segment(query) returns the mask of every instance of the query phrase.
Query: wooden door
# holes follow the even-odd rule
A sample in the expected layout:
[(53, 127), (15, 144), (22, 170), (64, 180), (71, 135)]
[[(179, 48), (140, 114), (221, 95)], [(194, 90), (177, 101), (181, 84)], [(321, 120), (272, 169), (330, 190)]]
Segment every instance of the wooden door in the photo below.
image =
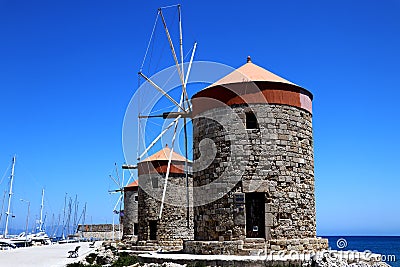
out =
[(265, 193), (260, 193), (245, 193), (246, 219), (246, 237), (251, 238), (265, 238)]
[(150, 220), (149, 223), (149, 232), (150, 232), (149, 234), (150, 240), (157, 240), (157, 220)]

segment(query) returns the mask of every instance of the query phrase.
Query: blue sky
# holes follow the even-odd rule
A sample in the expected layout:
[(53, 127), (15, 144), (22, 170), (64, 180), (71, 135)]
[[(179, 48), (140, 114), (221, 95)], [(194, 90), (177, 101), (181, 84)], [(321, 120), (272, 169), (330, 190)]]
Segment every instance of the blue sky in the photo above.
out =
[[(400, 184), (397, 168), (400, 164), (398, 134), (400, 130), (398, 104), (400, 95), (398, 81), (400, 54), (400, 1), (342, 1), (241, 1), (201, 1), (182, 1), (184, 32), (187, 43), (198, 42), (197, 60), (216, 61), (236, 68), (245, 63), (246, 56), (251, 54), (253, 62), (310, 90), (314, 95), (314, 140), (318, 235), (400, 235), (400, 210), (397, 196)], [(17, 156), (14, 204), (14, 225), (24, 225), (27, 205), (18, 200), (22, 198), (32, 201), (32, 221), (39, 210), (41, 187), (46, 189), (46, 211), (49, 223), (51, 215), (62, 212), (65, 194), (73, 198), (77, 193), (81, 209), (87, 201), (89, 218), (95, 223), (112, 222), (111, 210), (117, 197), (108, 195), (107, 190), (115, 188), (108, 177), (114, 170), (114, 161), (121, 165), (124, 161), (121, 142), (122, 126), (125, 110), (138, 85), (137, 76), (153, 25), (158, 7), (177, 3), (173, 1), (149, 1), (145, 3), (131, 0), (109, 1), (43, 1), (0, 0), (0, 176), (7, 170), (14, 152)], [(2, 199), (7, 183), (6, 178), (0, 185)]]

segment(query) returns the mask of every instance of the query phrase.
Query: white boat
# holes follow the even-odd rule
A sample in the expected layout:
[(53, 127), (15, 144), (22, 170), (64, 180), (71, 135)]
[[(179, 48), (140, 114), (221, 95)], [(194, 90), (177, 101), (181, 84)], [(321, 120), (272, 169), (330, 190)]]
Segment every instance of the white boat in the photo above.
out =
[(68, 243), (75, 243), (79, 242), (79, 239), (74, 238), (70, 237), (66, 238), (68, 239), (64, 239), (57, 242), (61, 244)]
[(43, 212), (44, 204), (44, 189), (42, 189), (41, 207), (40, 212), (40, 217), (38, 230), (40, 230), (36, 233), (30, 234), (27, 236), (32, 240), (32, 244), (37, 245), (49, 245), (52, 243), (51, 240), (44, 230)]
[(33, 244), (36, 245), (50, 245), (52, 243), (51, 240), (47, 234), (43, 231), (37, 233), (28, 235), (28, 238), (30, 238)]
[(32, 239), (28, 236), (30, 235), (26, 235), (25, 232), (23, 232), (18, 235), (19, 236), (9, 237), (7, 240), (12, 243), (16, 245), (16, 247), (32, 246)]
[[(0, 239), (0, 249), (5, 248), (9, 248), (27, 246), (31, 246), (32, 244), (39, 245), (48, 245), (52, 243), (49, 237), (43, 229), (43, 218), (44, 196), (44, 188), (42, 191), (42, 198), (40, 214), (40, 218), (38, 232), (33, 234), (28, 234), (23, 232), (16, 236), (9, 235), (8, 230), (9, 219), (11, 203), (13, 193), (12, 191), (13, 187), (14, 173), (16, 158), (17, 157), (13, 156), (12, 161), (12, 165), (10, 179), (10, 184), (8, 200), (8, 206), (6, 214), (6, 222), (5, 226), (4, 235)], [(25, 201), (28, 202), (28, 210), (26, 232), (28, 228), (29, 209), (30, 201)], [(20, 199), (24, 202), (25, 200)]]
[(1, 245), (1, 249), (7, 248), (14, 248), (22, 243), (26, 245), (27, 240), (24, 233), (17, 236), (13, 236), (9, 235), (8, 231), (11, 202), (13, 193), (12, 191), (13, 187), (14, 173), (15, 168), (16, 156), (14, 155), (12, 159), (12, 163), (10, 179), (10, 185), (8, 197), (8, 205), (6, 214), (6, 218), (4, 234), (2, 236), (0, 240)]
[(11, 239), (6, 239), (2, 238), (1, 240), (0, 238), (0, 250), (6, 250), (15, 249), (17, 247), (14, 243), (9, 240)]

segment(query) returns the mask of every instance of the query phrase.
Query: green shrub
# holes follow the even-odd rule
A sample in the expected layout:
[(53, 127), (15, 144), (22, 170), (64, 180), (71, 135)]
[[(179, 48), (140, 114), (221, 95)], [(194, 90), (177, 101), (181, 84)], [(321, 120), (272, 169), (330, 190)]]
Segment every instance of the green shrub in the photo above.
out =
[(205, 267), (208, 266), (204, 263), (206, 262), (201, 261), (196, 261), (196, 262), (188, 264), (187, 267)]
[(138, 260), (137, 256), (132, 256), (128, 254), (130, 253), (125, 252), (121, 252), (120, 254), (119, 252), (119, 257), (117, 261), (115, 261), (112, 265), (112, 267), (119, 267), (132, 265), (138, 262)]
[(96, 259), (96, 263), (100, 265), (104, 265), (109, 264), (110, 261), (109, 258), (101, 256), (97, 256)]
[(95, 253), (91, 253), (87, 256), (86, 256), (85, 260), (90, 264), (94, 264), (92, 263), (96, 260), (97, 254)]

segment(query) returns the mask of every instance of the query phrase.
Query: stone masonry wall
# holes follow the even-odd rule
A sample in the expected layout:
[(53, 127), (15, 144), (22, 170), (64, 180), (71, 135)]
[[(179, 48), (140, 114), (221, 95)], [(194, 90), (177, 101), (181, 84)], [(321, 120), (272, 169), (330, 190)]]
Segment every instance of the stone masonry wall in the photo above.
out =
[(116, 239), (120, 239), (120, 235), (122, 235), (122, 225), (118, 224), (114, 224), (114, 234), (113, 232), (113, 228), (112, 224), (94, 224), (90, 225), (86, 224), (84, 225), (79, 225), (77, 231), (77, 233), (81, 234), (84, 238), (90, 239), (109, 240)]
[[(157, 241), (158, 245), (173, 246), (183, 246), (183, 240), (193, 239), (193, 209), (189, 207), (189, 219), (187, 212), (188, 210), (186, 206), (187, 201), (186, 196), (186, 179), (184, 174), (170, 174), (168, 181), (163, 210), (161, 219), (159, 219), (159, 214), (160, 210), (165, 178), (165, 174), (151, 174), (143, 174), (139, 175), (139, 200), (138, 221), (139, 225), (138, 234), (138, 241), (150, 241), (150, 221), (157, 221)], [(189, 189), (189, 201), (192, 202), (192, 193)], [(189, 183), (192, 184), (192, 179), (190, 176)]]
[(123, 237), (124, 239), (131, 238), (134, 236), (134, 225), (138, 223), (138, 191), (136, 190), (126, 190), (124, 193), (124, 214), (122, 222), (123, 224), (123, 231), (124, 235)]
[[(314, 188), (314, 171), (312, 125), (312, 115), (308, 112), (298, 108), (284, 105), (251, 104), (250, 106), (239, 105), (228, 108), (219, 108), (207, 111), (197, 115), (193, 120), (194, 154), (193, 174), (194, 178), (194, 187), (214, 184), (200, 194), (194, 193), (194, 203), (204, 202), (209, 195), (220, 193), (221, 198), (215, 200), (210, 198), (209, 204), (195, 207), (194, 214), (195, 240), (213, 240), (217, 241), (242, 239), (246, 238), (245, 215), (245, 193), (254, 192), (265, 192), (265, 227), (266, 239), (285, 239), (316, 238), (316, 228)], [(244, 130), (245, 112), (253, 111), (258, 121), (259, 129)], [(231, 191), (224, 195), (223, 187), (228, 185)], [(205, 169), (203, 165), (207, 161), (211, 163)], [(219, 179), (223, 173), (229, 179)]]
[(224, 241), (186, 241), (184, 244), (184, 250), (186, 253), (207, 255), (242, 255), (240, 256), (269, 255), (276, 256), (285, 254), (288, 255), (293, 251), (312, 254), (318, 251), (323, 251), (329, 248), (328, 239), (318, 238), (303, 238), (299, 239), (286, 239), (270, 240), (262, 242), (258, 240), (255, 243), (248, 240)]

